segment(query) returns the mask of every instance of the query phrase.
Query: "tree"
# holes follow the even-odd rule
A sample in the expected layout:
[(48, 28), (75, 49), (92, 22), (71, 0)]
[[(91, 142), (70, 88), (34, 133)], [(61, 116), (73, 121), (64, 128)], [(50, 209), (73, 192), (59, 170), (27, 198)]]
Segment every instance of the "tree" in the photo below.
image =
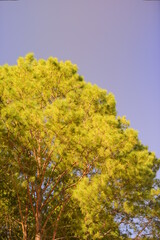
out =
[[(159, 239), (160, 233), (158, 229), (160, 223), (159, 212), (159, 200), (155, 197), (160, 194), (160, 191), (154, 189), (153, 185), (155, 185), (154, 174), (152, 170), (154, 163), (154, 157), (151, 153), (149, 154), (146, 149), (140, 150), (132, 150), (132, 152), (128, 153), (121, 158), (120, 156), (112, 159), (108, 158), (103, 167), (102, 165), (100, 174), (97, 174), (89, 179), (85, 177), (76, 188), (73, 197), (78, 201), (83, 221), (82, 222), (81, 233), (82, 239), (126, 239), (123, 234), (130, 236), (136, 235), (135, 239), (139, 239), (143, 235), (156, 236), (155, 239)], [(154, 205), (150, 205), (154, 202)]]
[[(123, 117), (117, 117), (114, 97), (111, 93), (107, 94), (105, 90), (84, 82), (83, 78), (77, 74), (77, 66), (71, 64), (68, 60), (64, 63), (52, 58), (37, 61), (31, 53), (24, 58), (19, 58), (15, 66), (4, 65), (0, 69), (0, 132), (2, 165), (8, 164), (6, 171), (8, 175), (7, 179), (16, 204), (17, 220), (13, 213), (8, 212), (8, 216), (14, 216), (15, 220), (20, 223), (24, 240), (31, 239), (39, 240), (44, 239), (72, 239), (76, 238), (85, 239), (123, 239), (124, 235), (119, 225), (123, 220), (127, 226), (135, 217), (139, 217), (138, 213), (141, 209), (140, 206), (156, 198), (153, 192), (154, 179), (159, 166), (159, 160), (143, 146), (138, 139), (137, 132), (129, 128), (129, 122)], [(1, 193), (5, 196), (5, 186)], [(74, 223), (78, 221), (80, 223), (78, 227)], [(147, 216), (141, 213), (144, 220)], [(65, 222), (69, 222), (69, 228)]]

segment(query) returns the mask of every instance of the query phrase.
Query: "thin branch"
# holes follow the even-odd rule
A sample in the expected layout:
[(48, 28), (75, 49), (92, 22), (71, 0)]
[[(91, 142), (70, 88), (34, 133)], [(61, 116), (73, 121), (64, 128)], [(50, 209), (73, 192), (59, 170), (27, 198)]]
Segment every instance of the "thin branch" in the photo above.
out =
[(70, 194), (63, 203), (62, 207), (57, 218), (55, 225), (55, 229), (53, 233), (53, 240), (55, 240), (55, 238), (57, 231), (58, 227), (58, 223), (59, 221), (65, 206), (69, 200), (70, 198)]
[[(58, 178), (56, 182), (49, 192), (48, 195), (45, 200), (42, 204), (41, 209), (43, 209), (43, 208), (46, 204), (52, 193), (56, 187), (59, 183), (63, 176), (67, 174), (67, 173), (70, 171), (66, 169), (66, 170), (62, 172), (60, 176)], [(72, 167), (78, 163), (76, 162), (75, 161), (72, 165)]]
[(150, 222), (151, 223), (153, 219), (150, 219), (138, 233), (136, 237), (133, 239), (138, 240), (139, 238), (139, 237), (144, 230), (148, 227), (149, 224), (150, 226)]
[(43, 208), (46, 204), (52, 193), (60, 181), (63, 176), (67, 173), (67, 170), (65, 170), (58, 178), (58, 179), (54, 185), (49, 192), (47, 197), (43, 203), (41, 207), (42, 210)]
[(27, 190), (29, 198), (29, 199), (33, 213), (35, 218), (36, 218), (35, 211), (32, 200), (32, 197), (30, 193), (29, 187), (29, 183), (28, 181)]

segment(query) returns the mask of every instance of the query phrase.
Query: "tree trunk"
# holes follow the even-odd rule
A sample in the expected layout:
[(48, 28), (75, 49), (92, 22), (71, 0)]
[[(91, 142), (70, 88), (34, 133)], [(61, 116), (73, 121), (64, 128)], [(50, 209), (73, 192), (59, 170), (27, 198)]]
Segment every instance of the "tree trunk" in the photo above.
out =
[(40, 231), (39, 233), (36, 233), (35, 240), (41, 240), (42, 239)]
[(40, 138), (38, 141), (38, 148), (36, 160), (37, 162), (37, 188), (36, 192), (37, 196), (36, 205), (36, 233), (35, 240), (42, 240), (42, 228), (41, 230), (42, 220), (41, 207), (42, 201), (42, 197), (41, 180), (41, 167), (40, 150)]
[(23, 240), (27, 240), (27, 224), (23, 225), (22, 226), (23, 236)]
[(42, 231), (41, 226), (42, 228), (41, 224), (42, 226), (42, 216), (41, 209), (42, 193), (41, 186), (38, 186), (37, 192), (37, 196), (36, 209), (36, 233), (35, 240), (42, 240)]
[(53, 234), (53, 236), (52, 240), (55, 240), (56, 235), (57, 231), (55, 230)]
[(36, 211), (36, 233), (35, 240), (42, 240), (42, 235), (41, 226), (42, 222), (41, 209), (40, 210), (41, 204), (41, 190), (37, 200), (38, 201), (37, 205), (38, 204)]
[(42, 240), (41, 226), (41, 215), (40, 213), (36, 220), (36, 233), (35, 240)]

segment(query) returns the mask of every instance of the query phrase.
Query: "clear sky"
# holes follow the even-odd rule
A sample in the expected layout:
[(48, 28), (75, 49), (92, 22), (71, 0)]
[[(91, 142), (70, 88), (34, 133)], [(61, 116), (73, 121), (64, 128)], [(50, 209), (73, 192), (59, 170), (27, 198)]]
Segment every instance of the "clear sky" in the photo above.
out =
[(155, 152), (157, 157), (160, 157), (160, 1), (140, 0), (21, 0), (17, 1), (0, 1), (0, 66), (6, 63), (15, 65), (18, 56), (24, 56), (29, 52), (34, 52), (36, 58), (42, 58), (46, 59), (50, 56), (56, 57), (60, 60), (70, 60), (78, 65), (80, 74), (84, 76), (85, 80), (106, 89), (114, 94), (117, 102), (117, 110), (119, 115), (125, 115), (130, 121), (133, 128), (139, 131), (139, 137), (144, 144), (149, 146), (149, 150)]

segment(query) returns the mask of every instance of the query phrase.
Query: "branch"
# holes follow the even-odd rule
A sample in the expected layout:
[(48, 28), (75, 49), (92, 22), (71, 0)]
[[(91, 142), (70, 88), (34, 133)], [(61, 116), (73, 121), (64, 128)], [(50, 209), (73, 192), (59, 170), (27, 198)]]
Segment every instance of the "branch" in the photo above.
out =
[(49, 192), (47, 197), (43, 203), (42, 204), (41, 209), (43, 209), (43, 208), (46, 204), (48, 200), (55, 188), (58, 184), (63, 176), (65, 175), (67, 171), (65, 170), (58, 178), (58, 179), (55, 184)]
[[(69, 170), (66, 169), (66, 170), (62, 172), (60, 176), (58, 178), (56, 182), (49, 192), (47, 197), (43, 203), (42, 202), (41, 211), (43, 208), (46, 204), (52, 193), (62, 178), (63, 176), (67, 174)], [(74, 164), (75, 166), (77, 162), (74, 162), (72, 165), (73, 168)]]
[[(46, 185), (42, 191), (42, 193), (44, 193), (48, 187), (51, 183), (51, 182), (50, 178), (49, 178), (46, 184)], [(61, 163), (62, 160), (62, 156), (60, 160), (60, 161), (54, 165), (54, 167), (52, 169), (51, 174), (55, 171), (56, 167)]]
[(136, 237), (133, 239), (138, 240), (140, 235), (146, 228), (147, 226), (148, 228), (148, 226), (152, 221), (154, 219), (150, 219), (138, 233)]
[(58, 223), (60, 219), (60, 218), (65, 206), (69, 200), (70, 198), (70, 194), (63, 203), (62, 207), (60, 211), (57, 219), (55, 225), (55, 229), (53, 233), (53, 240), (55, 240), (56, 232), (57, 234)]
[[(35, 218), (36, 218), (35, 212), (32, 200), (29, 188), (29, 182), (28, 182), (27, 186), (27, 190), (29, 198), (29, 199), (33, 213)], [(27, 178), (27, 180), (28, 180), (28, 179)]]

